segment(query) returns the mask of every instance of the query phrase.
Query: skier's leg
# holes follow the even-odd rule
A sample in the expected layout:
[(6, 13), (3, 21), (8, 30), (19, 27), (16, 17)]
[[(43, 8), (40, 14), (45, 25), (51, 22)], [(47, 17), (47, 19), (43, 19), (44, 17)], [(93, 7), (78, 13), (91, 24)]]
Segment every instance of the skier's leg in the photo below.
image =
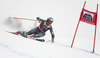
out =
[(37, 38), (45, 36), (45, 32), (40, 32), (42, 33), (34, 34), (34, 37)]
[(28, 32), (24, 31), (18, 31), (18, 33), (24, 37), (27, 37), (27, 35), (36, 34), (38, 32), (38, 28), (34, 28), (36, 29), (32, 29)]
[(26, 32), (27, 35), (36, 34), (40, 32), (39, 28), (37, 27), (34, 29), (32, 29), (28, 32)]
[(37, 26), (36, 28), (32, 29), (28, 32), (25, 33), (29, 36), (28, 37), (34, 38), (35, 36), (35, 34), (37, 34), (41, 32)]
[(27, 35), (25, 31), (16, 31), (18, 32), (13, 32), (13, 34), (19, 35), (19, 34), (24, 37), (27, 37)]

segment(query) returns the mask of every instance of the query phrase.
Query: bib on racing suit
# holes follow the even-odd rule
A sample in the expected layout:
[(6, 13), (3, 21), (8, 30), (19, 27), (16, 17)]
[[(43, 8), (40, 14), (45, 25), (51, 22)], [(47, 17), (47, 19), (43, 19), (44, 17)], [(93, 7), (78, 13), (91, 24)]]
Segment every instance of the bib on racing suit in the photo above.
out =
[(46, 32), (46, 31), (51, 29), (51, 25), (48, 26), (46, 23), (46, 21), (45, 21), (39, 25), (39, 28), (41, 32)]
[(55, 37), (52, 26), (51, 25), (47, 25), (46, 22), (46, 20), (40, 19), (39, 20), (40, 24), (39, 27), (38, 27), (41, 32), (47, 32), (45, 31), (50, 30), (50, 32), (52, 36), (53, 39)]

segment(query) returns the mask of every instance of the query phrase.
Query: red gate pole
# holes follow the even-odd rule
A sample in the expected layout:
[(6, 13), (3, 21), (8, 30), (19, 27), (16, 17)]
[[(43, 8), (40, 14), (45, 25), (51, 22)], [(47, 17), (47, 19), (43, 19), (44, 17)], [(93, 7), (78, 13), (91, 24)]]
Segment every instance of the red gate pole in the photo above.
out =
[(84, 9), (86, 2), (85, 0), (83, 8)]
[(71, 48), (72, 48), (75, 38), (78, 28), (79, 24), (80, 23), (83, 12), (86, 2), (87, 1), (85, 1), (81, 14), (77, 25), (74, 36), (72, 41)]
[(97, 10), (96, 11), (98, 15), (98, 3), (97, 5)]
[(94, 39), (93, 49), (93, 53), (94, 53), (95, 47), (96, 35), (96, 30), (97, 26), (95, 26), (95, 30)]
[(80, 21), (79, 19), (77, 26), (73, 39), (71, 46), (71, 48), (72, 48), (75, 38), (77, 31)]
[[(94, 40), (93, 48), (93, 52), (94, 54), (95, 47), (96, 35), (97, 23), (97, 15), (96, 18), (96, 22), (95, 29)], [(98, 14), (98, 3), (97, 5), (97, 9), (96, 13)]]

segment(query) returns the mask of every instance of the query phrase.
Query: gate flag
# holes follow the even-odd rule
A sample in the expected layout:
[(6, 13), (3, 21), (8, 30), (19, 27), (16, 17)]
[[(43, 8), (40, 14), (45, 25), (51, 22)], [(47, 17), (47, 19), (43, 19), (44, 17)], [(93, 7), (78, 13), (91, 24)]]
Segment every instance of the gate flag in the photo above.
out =
[(83, 9), (81, 13), (82, 16), (80, 16), (80, 21), (84, 22), (89, 24), (96, 25), (97, 21), (97, 12), (92, 12), (85, 9)]
[(87, 1), (85, 1), (82, 11), (80, 15), (80, 17), (76, 28), (74, 36), (72, 41), (71, 48), (72, 48), (75, 38), (78, 28), (80, 21), (90, 24), (95, 26), (94, 41), (93, 46), (93, 54), (94, 52), (95, 46), (96, 34), (97, 23), (97, 19), (98, 9), (98, 5), (97, 3), (97, 8), (96, 12), (94, 12), (84, 9), (86, 2)]

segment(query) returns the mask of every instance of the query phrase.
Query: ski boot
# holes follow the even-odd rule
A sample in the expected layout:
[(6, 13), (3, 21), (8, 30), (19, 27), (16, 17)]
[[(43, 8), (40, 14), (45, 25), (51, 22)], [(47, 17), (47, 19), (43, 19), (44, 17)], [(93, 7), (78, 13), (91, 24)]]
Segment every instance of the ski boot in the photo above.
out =
[(27, 35), (25, 31), (19, 31), (19, 34), (22, 36), (27, 38)]

